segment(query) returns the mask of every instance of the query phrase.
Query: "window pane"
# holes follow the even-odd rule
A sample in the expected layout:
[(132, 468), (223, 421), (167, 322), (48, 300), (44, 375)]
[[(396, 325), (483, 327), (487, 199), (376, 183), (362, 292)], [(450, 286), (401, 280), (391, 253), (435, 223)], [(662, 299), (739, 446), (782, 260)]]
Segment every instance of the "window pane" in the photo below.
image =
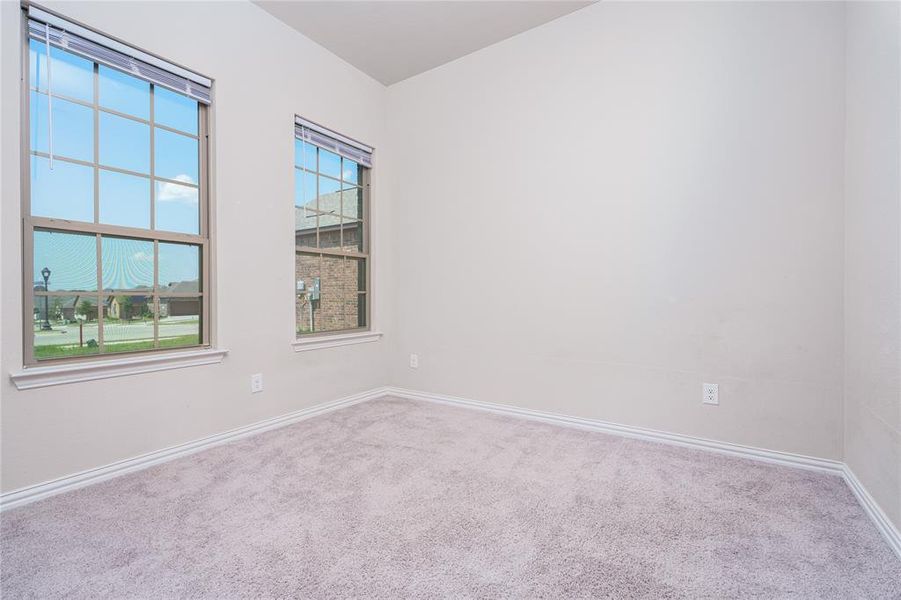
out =
[(201, 268), (200, 260), (201, 258), (200, 247), (196, 245), (159, 242), (159, 288), (170, 292), (185, 293), (195, 293), (201, 290), (199, 285)]
[(359, 220), (363, 218), (363, 212), (362, 189), (353, 187), (355, 188), (345, 189), (342, 193), (342, 213), (344, 217), (355, 219)]
[[(93, 103), (93, 62), (56, 47), (51, 47), (52, 69), (52, 90), (54, 95), (61, 95)], [(47, 75), (46, 44), (30, 39), (29, 46), (30, 86), (46, 92), (47, 88)]]
[(311, 171), (316, 171), (317, 169), (316, 146), (307, 142), (303, 142), (299, 139), (295, 138), (295, 157), (296, 165)]
[(295, 173), (295, 206), (299, 206), (306, 205), (310, 208), (315, 208), (315, 201), (317, 193), (316, 182), (316, 175), (296, 168)]
[[(55, 97), (52, 104), (53, 140), (53, 154), (85, 161), (93, 161), (93, 112), (91, 108), (63, 100)], [(49, 135), (48, 96), (32, 91), (30, 109), (30, 133), (32, 150), (50, 153)]]
[(103, 236), (101, 242), (102, 286), (104, 291), (125, 291), (148, 290), (152, 289), (154, 265), (153, 242), (149, 241)]
[(168, 182), (156, 182), (156, 229), (161, 230), (195, 234), (199, 234), (199, 201), (197, 188)]
[(54, 231), (36, 230), (34, 234), (34, 261), (33, 279), (36, 289), (44, 289), (44, 280), (42, 272), (46, 267), (49, 271), (49, 281), (47, 289), (51, 291), (97, 291), (97, 271), (96, 236), (88, 234), (76, 234)]
[(99, 116), (100, 138), (99, 156), (102, 164), (142, 173), (149, 173), (150, 151), (149, 126), (132, 120), (102, 112)]
[(99, 105), (144, 119), (149, 119), (150, 109), (150, 84), (143, 80), (133, 77), (115, 69), (99, 65)]
[(341, 157), (338, 155), (321, 148), (319, 150), (319, 160), (318, 171), (323, 174), (331, 176), (339, 180), (341, 176)]
[(155, 176), (196, 184), (198, 180), (198, 165), (199, 157), (197, 140), (175, 133), (160, 129), (155, 127)]
[(31, 156), (31, 215), (77, 221), (93, 222), (93, 207), (94, 181), (92, 168), (59, 160), (54, 161), (53, 170), (49, 168), (49, 159)]
[(362, 328), (367, 326), (367, 295), (361, 292), (358, 296), (358, 326)]
[(154, 349), (154, 339), (153, 298), (149, 295), (108, 295), (104, 297), (103, 348), (103, 353), (130, 352)]
[(33, 336), (35, 359), (40, 360), (95, 354), (99, 352), (97, 314), (97, 297), (81, 295), (65, 296), (36, 296), (34, 297)]
[(340, 182), (323, 176), (318, 176), (318, 208), (320, 217), (319, 226), (322, 227), (334, 226), (340, 224), (340, 205), (341, 199)]
[(316, 233), (316, 212), (313, 210), (307, 210), (301, 206), (301, 208), (295, 207), (295, 245), (299, 246), (316, 247), (317, 242)]
[(363, 252), (363, 223), (355, 221), (354, 222), (344, 222), (342, 225), (342, 235), (343, 233), (341, 248), (347, 251)]
[(365, 259), (347, 258), (345, 264), (345, 294), (343, 298), (343, 305), (346, 323), (348, 327), (360, 327), (365, 326), (365, 306), (360, 303), (365, 297), (357, 292), (366, 290), (366, 270)]
[(296, 169), (295, 174), (295, 241), (296, 245), (316, 247), (316, 240), (317, 214), (316, 209), (316, 175)]
[(332, 225), (330, 226), (324, 226), (319, 228), (319, 241), (318, 248), (327, 249), (341, 249), (340, 226), (336, 225)]
[(296, 286), (296, 329), (298, 334), (311, 333), (315, 331), (319, 307), (320, 256), (301, 253), (297, 253), (295, 266)]
[(332, 331), (357, 328), (357, 271), (348, 267), (348, 261), (343, 257), (338, 257), (323, 255), (321, 259), (320, 274), (320, 302), (317, 314), (316, 331)]
[(159, 337), (159, 348), (166, 348), (197, 345), (202, 343), (201, 330), (201, 311), (202, 303), (200, 297), (160, 297)]
[(99, 173), (100, 223), (150, 229), (150, 179), (100, 169)]
[(198, 105), (196, 101), (183, 95), (159, 86), (154, 86), (154, 121), (158, 123), (196, 135), (198, 131)]
[(358, 164), (345, 158), (342, 158), (342, 179), (347, 182), (355, 184), (359, 183), (359, 172), (360, 168)]

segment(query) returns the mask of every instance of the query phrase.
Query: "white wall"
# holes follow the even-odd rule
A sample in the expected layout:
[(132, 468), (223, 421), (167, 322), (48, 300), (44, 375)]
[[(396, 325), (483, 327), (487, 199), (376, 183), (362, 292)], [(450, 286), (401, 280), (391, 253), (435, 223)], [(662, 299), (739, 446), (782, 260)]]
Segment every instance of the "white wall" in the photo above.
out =
[[(394, 205), (391, 288), (397, 313), (391, 361), (392, 383), (408, 387), (837, 459), (842, 457), (842, 307), (844, 32), (842, 4), (730, 3), (618, 3), (605, 1), (387, 89), (390, 174), (383, 176)], [(701, 383), (719, 382), (721, 407), (701, 406)], [(410, 352), (420, 354), (419, 370), (407, 368)]]
[[(377, 146), (376, 161), (383, 138), (383, 87), (255, 6), (236, 2), (89, 2), (47, 2), (47, 7), (215, 78), (214, 134), (215, 241), (217, 246), (216, 305), (215, 323), (219, 345), (231, 351), (223, 364), (19, 392), (6, 376), (22, 367), (19, 190), (19, 101), (20, 13), (17, 2), (0, 2), (2, 137), (2, 187), (0, 288), (2, 429), (2, 490), (6, 491), (219, 432), (384, 384), (382, 342), (296, 354), (289, 343), (294, 339), (293, 176), (293, 117), (295, 112)], [(381, 260), (375, 260), (375, 322), (384, 325), (386, 320)], [(376, 170), (373, 176), (375, 229), (385, 213)], [(250, 397), (249, 376), (257, 371), (265, 374), (265, 392)], [(373, 254), (378, 259), (384, 238), (377, 238)]]
[(898, 3), (857, 2), (847, 6), (846, 178), (845, 241), (845, 460), (895, 524), (901, 529), (901, 95), (901, 11)]

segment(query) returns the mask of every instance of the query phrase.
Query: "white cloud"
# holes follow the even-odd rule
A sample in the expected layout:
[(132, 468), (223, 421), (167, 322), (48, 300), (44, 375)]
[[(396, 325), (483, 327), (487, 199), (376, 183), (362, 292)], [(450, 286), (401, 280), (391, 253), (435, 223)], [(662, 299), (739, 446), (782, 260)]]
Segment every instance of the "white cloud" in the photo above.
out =
[[(160, 182), (157, 192), (157, 201), (164, 202), (183, 202), (192, 204), (198, 202), (198, 192), (197, 188), (189, 187), (169, 182)], [(192, 184), (197, 184), (191, 177), (185, 174), (180, 174), (175, 177), (176, 181)]]
[(134, 261), (143, 262), (152, 262), (153, 258), (153, 255), (140, 251), (133, 254), (132, 257)]

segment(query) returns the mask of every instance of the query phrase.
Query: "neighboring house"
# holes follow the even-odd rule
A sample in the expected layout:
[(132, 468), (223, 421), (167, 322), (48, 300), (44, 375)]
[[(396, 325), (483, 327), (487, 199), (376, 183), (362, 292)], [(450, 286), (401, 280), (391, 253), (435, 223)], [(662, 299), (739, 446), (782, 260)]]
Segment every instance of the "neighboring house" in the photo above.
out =
[[(49, 320), (54, 321), (73, 322), (79, 319), (92, 320), (97, 319), (96, 296), (74, 295), (76, 296), (50, 296), (46, 304), (41, 297), (36, 297), (34, 306), (35, 320), (40, 321), (45, 320), (45, 304), (49, 313)], [(83, 303), (86, 299), (93, 303), (91, 309), (85, 315)], [(104, 305), (104, 316), (110, 315), (110, 307)], [(38, 290), (36, 285), (36, 292), (44, 290), (42, 284)]]
[(115, 319), (122, 319), (129, 320), (151, 312), (150, 307), (152, 303), (152, 298), (148, 296), (109, 296), (104, 303), (105, 310), (104, 314), (110, 318)]
[[(361, 288), (359, 279), (366, 275), (359, 267), (360, 261), (337, 256), (297, 253), (296, 258), (295, 274), (298, 285), (301, 281), (307, 291), (313, 287), (315, 279), (319, 277), (320, 291), (319, 299), (312, 300), (309, 294), (299, 293), (295, 305), (298, 331), (303, 332), (349, 329), (359, 327), (366, 309), (358, 293)], [(358, 213), (359, 202), (346, 200), (343, 207), (344, 217), (340, 216), (342, 212), (341, 195), (337, 192), (319, 197), (318, 209), (315, 202), (308, 206), (295, 207), (295, 242), (298, 247), (310, 248), (358, 250), (362, 232), (362, 223), (353, 219)]]
[(199, 293), (199, 285), (197, 279), (188, 281), (170, 282), (160, 292), (160, 318), (183, 316), (200, 316), (201, 304), (199, 297), (165, 297), (166, 293)]

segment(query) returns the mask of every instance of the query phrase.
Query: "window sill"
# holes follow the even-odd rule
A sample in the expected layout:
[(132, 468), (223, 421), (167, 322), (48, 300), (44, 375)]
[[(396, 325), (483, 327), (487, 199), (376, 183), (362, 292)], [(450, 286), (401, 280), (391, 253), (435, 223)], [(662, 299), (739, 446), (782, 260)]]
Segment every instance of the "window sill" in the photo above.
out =
[(294, 347), (295, 352), (299, 352), (334, 347), (378, 341), (382, 337), (383, 333), (376, 331), (359, 332), (318, 337), (299, 338), (292, 343)]
[(221, 363), (228, 351), (224, 349), (202, 349), (191, 351), (160, 353), (75, 363), (41, 366), (25, 367), (19, 372), (10, 374), (10, 378), (19, 390), (24, 390), (57, 385), (138, 374), (180, 368)]

